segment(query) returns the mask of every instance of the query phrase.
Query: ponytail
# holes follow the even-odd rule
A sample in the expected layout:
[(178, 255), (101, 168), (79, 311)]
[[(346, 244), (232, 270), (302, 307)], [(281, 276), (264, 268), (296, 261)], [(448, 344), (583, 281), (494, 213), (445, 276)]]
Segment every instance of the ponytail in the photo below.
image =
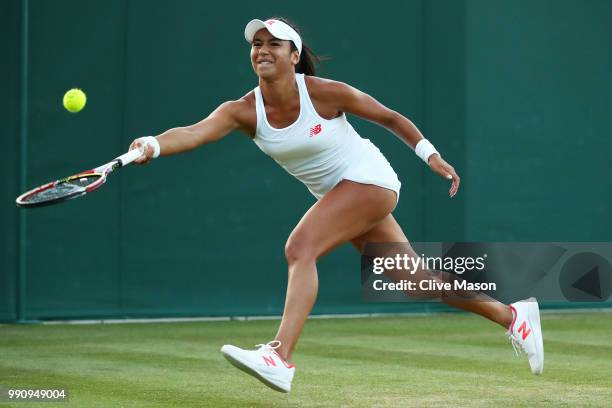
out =
[[(303, 44), (302, 47), (302, 51), (300, 55), (300, 59), (298, 63), (295, 68), (296, 73), (302, 73), (306, 75), (313, 76), (316, 74), (316, 65), (320, 64), (321, 60), (307, 45)], [(292, 42), (292, 48), (296, 49)]]

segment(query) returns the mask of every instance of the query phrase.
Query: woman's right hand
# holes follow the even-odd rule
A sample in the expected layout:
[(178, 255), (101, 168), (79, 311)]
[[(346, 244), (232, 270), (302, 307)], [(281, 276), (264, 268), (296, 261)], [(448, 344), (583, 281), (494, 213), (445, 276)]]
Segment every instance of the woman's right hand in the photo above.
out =
[(154, 148), (142, 138), (136, 138), (130, 145), (129, 150), (139, 149), (144, 146), (143, 155), (142, 155), (132, 163), (141, 165), (149, 163), (153, 157), (154, 152)]

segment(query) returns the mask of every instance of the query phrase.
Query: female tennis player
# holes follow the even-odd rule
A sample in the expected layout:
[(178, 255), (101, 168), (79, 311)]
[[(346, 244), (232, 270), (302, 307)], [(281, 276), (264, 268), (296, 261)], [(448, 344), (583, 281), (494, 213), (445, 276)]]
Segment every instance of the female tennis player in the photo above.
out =
[[(223, 103), (201, 122), (189, 126), (170, 129), (156, 137), (149, 136), (133, 140), (130, 149), (146, 146), (145, 153), (135, 162), (143, 164), (158, 156), (178, 154), (218, 140), (237, 129), (247, 134), (262, 151), (270, 156), (292, 175), (304, 183), (317, 200), (298, 223), (286, 242), (285, 251), (288, 267), (288, 284), (283, 316), (274, 340), (258, 346), (257, 350), (245, 350), (229, 345), (222, 346), (221, 352), (233, 365), (254, 376), (273, 389), (284, 392), (289, 392), (296, 367), (290, 363), (293, 351), (317, 296), (318, 282), (316, 263), (320, 257), (343, 243), (350, 242), (362, 253), (367, 242), (405, 242), (412, 256), (417, 258), (402, 230), (391, 214), (399, 201), (400, 183), (395, 172), (378, 148), (368, 140), (359, 136), (347, 120), (346, 113), (358, 116), (383, 126), (410, 146), (431, 170), (450, 182), (449, 196), (454, 198), (460, 185), (460, 177), (410, 120), (380, 103), (372, 97), (344, 83), (315, 77), (315, 57), (294, 28), (282, 18), (264, 20), (253, 20), (245, 27), (245, 38), (251, 45), (250, 57), (253, 69), (259, 78), (259, 85), (240, 99)], [(539, 375), (543, 368), (543, 350), (538, 305), (534, 298), (507, 306), (488, 297), (486, 301), (460, 301), (447, 298), (446, 303), (482, 315), (506, 328), (515, 348), (528, 354), (531, 371)]]

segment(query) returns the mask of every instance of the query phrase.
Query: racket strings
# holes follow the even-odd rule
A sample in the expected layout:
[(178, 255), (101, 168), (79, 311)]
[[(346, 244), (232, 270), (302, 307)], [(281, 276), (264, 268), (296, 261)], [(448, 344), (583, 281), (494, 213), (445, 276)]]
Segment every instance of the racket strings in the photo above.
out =
[(97, 174), (93, 175), (89, 175), (77, 178), (72, 179), (63, 184), (69, 184), (82, 187), (86, 187), (99, 179), (101, 176)]
[(37, 192), (25, 198), (24, 202), (31, 204), (45, 202), (65, 197), (69, 197), (84, 192), (86, 187), (97, 181), (102, 176), (97, 174), (91, 174), (61, 182), (49, 188)]

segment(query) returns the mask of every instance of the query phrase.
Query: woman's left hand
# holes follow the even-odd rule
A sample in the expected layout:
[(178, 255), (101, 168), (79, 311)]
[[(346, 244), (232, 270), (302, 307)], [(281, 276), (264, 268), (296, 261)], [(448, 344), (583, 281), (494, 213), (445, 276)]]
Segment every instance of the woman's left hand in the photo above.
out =
[(452, 180), (452, 184), (450, 189), (449, 194), (451, 198), (455, 196), (458, 190), (460, 182), (460, 178), (455, 171), (453, 167), (449, 164), (438, 154), (434, 154), (429, 157), (428, 162), (429, 165), (432, 170), (441, 176), (449, 180)]

